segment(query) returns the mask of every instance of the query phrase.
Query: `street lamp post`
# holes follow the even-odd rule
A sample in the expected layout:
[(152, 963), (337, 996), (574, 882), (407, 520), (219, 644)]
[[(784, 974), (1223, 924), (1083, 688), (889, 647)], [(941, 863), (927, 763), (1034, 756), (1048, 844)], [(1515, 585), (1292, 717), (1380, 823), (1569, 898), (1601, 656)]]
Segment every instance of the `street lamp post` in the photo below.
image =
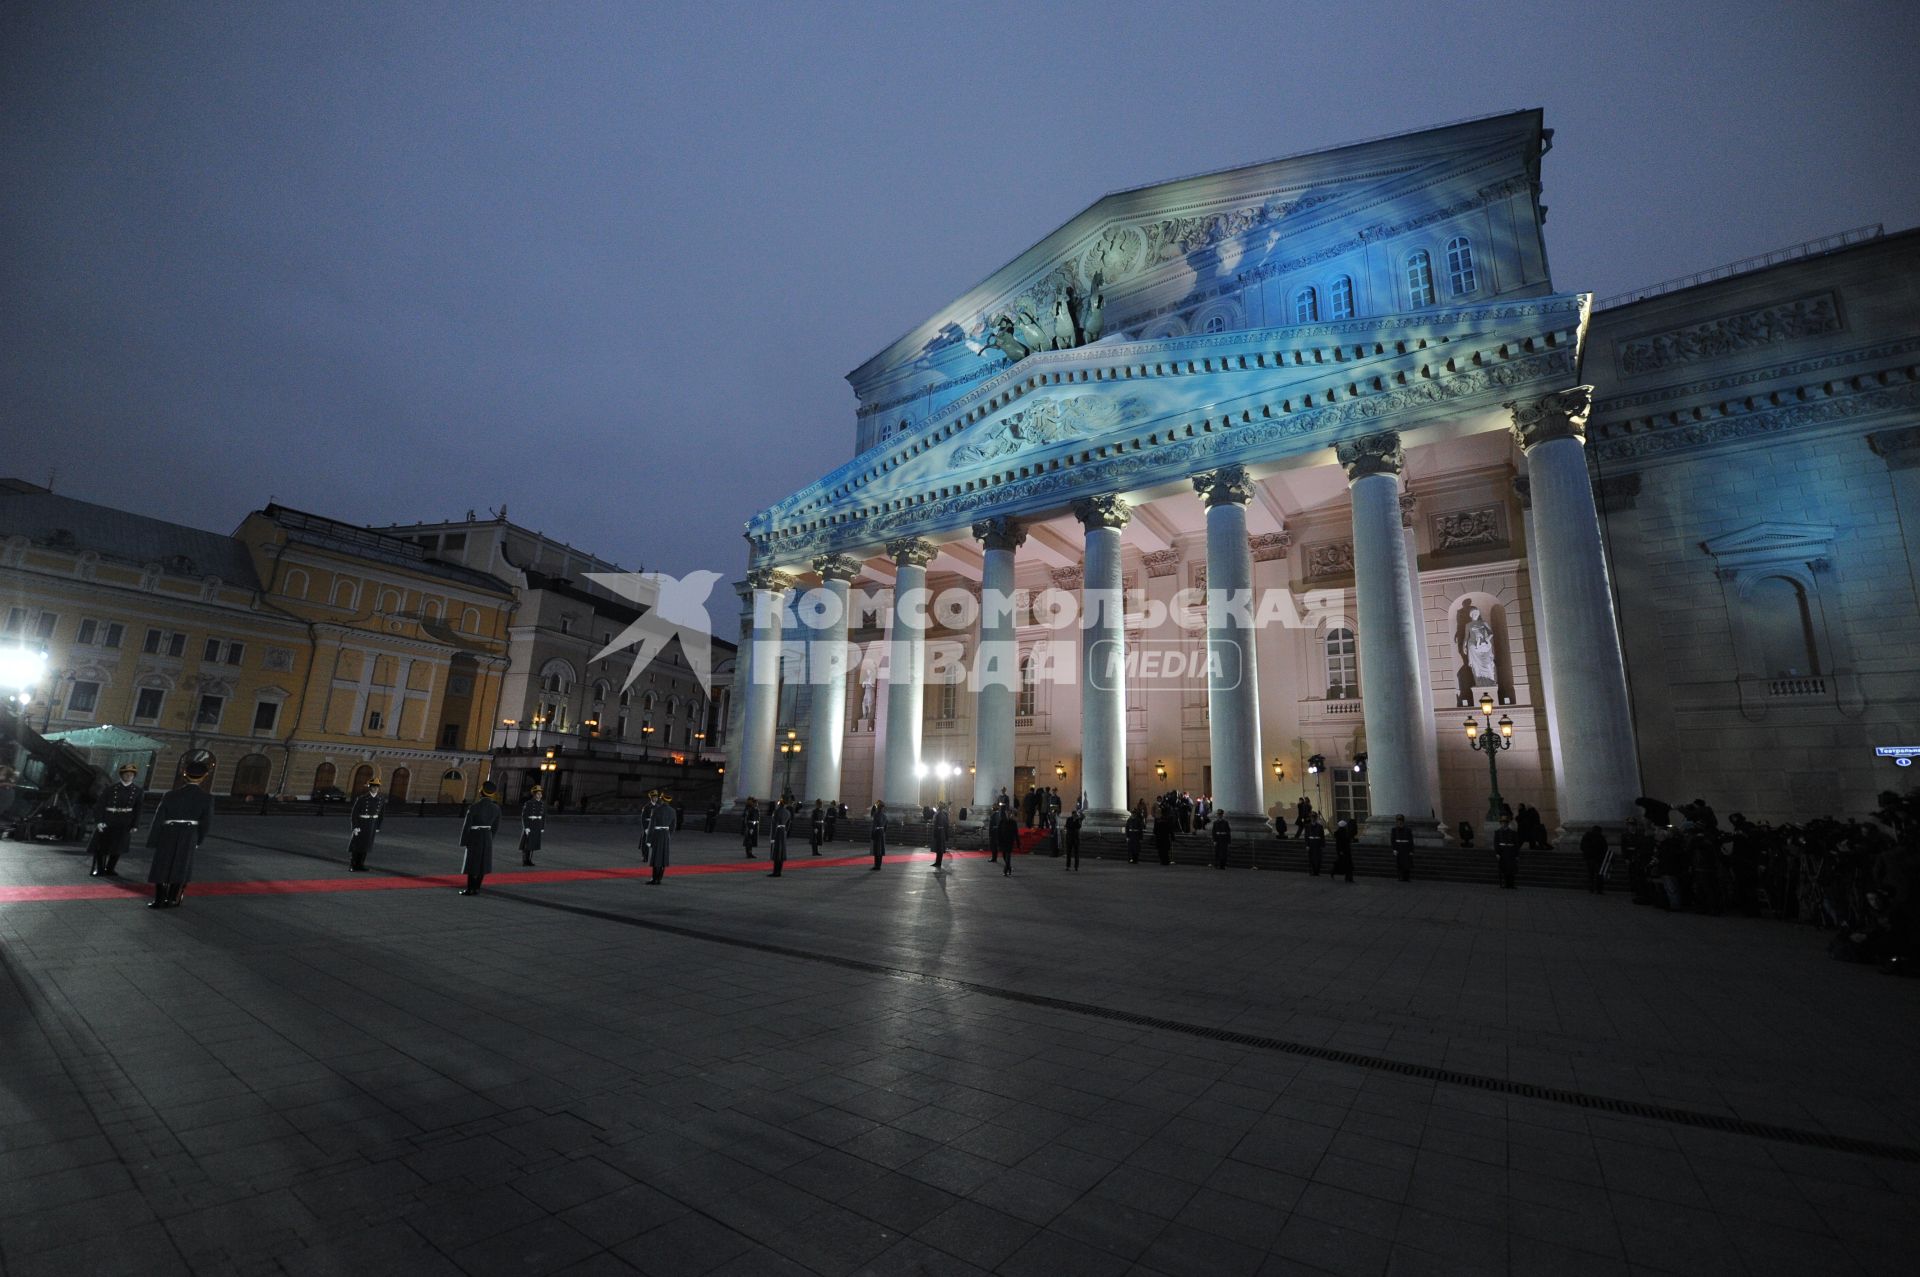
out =
[(785, 739), (779, 743), (778, 749), (784, 760), (783, 787), (783, 794), (790, 792), (791, 768), (795, 756), (802, 752), (802, 743), (797, 738), (797, 731), (789, 728), (785, 734)]
[(1316, 810), (1324, 817), (1324, 801), (1323, 780), (1325, 769), (1325, 757), (1320, 754), (1314, 754), (1308, 758), (1306, 767), (1307, 773), (1315, 777)]
[(1470, 715), (1463, 724), (1469, 746), (1486, 752), (1489, 769), (1490, 798), (1487, 821), (1497, 823), (1502, 813), (1503, 803), (1498, 789), (1497, 758), (1499, 752), (1512, 747), (1513, 721), (1503, 713), (1496, 725), (1492, 718), (1495, 705), (1491, 695), (1483, 693), (1479, 705), (1479, 713), (1485, 721), (1484, 727)]

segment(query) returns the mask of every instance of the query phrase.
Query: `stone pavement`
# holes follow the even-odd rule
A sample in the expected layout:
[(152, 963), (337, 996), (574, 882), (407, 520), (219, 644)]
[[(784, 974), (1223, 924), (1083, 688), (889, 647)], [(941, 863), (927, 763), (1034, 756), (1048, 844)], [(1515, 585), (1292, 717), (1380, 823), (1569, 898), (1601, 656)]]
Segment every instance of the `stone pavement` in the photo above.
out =
[[(905, 857), (874, 874), (859, 857), (795, 864), (781, 881), (742, 871), (734, 841), (682, 833), (669, 882), (546, 871), (634, 869), (632, 826), (555, 824), (537, 876), (505, 865), (476, 900), (427, 880), (459, 869), (452, 821), (391, 819), (365, 875), (346, 874), (342, 821), (224, 817), (182, 910), (142, 909), (136, 856), (127, 892), (93, 899), (23, 899), (22, 886), (92, 885), (77, 850), (1, 843), (0, 1261), (8, 1273), (840, 1273), (1903, 1273), (1920, 1250), (1920, 986), (1824, 958), (1824, 933), (1776, 922), (1656, 914), (1611, 896), (1144, 865), (1021, 859), (1011, 879), (976, 855), (941, 876)], [(1715, 1121), (1788, 1127), (1779, 1139), (1714, 1128)], [(1654, 1117), (1609, 1109), (1606, 1098), (1653, 1106)], [(213, 882), (252, 883), (251, 894), (214, 894)]]

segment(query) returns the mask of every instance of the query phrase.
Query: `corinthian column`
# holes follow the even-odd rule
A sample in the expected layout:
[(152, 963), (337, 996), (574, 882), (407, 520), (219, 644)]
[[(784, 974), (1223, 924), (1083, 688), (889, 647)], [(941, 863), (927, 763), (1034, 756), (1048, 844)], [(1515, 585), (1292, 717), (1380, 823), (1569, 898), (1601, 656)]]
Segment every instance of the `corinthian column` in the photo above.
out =
[(1606, 560), (1584, 452), (1584, 430), (1593, 388), (1578, 387), (1509, 405), (1513, 434), (1526, 455), (1533, 508), (1532, 529), (1537, 547), (1537, 571), (1534, 584), (1546, 638), (1554, 721), (1558, 726), (1561, 821), (1564, 828), (1619, 824), (1634, 814), (1633, 802), (1641, 790), (1624, 665)]
[(782, 615), (783, 595), (792, 583), (789, 574), (768, 567), (749, 570), (742, 594), (749, 599), (752, 615), (744, 677), (746, 684), (741, 732), (734, 753), (739, 774), (735, 802), (742, 805), (749, 796), (765, 799), (772, 795), (773, 750), (779, 704), (779, 682), (783, 636)]
[(1213, 797), (1217, 806), (1233, 819), (1264, 820), (1257, 670), (1253, 627), (1252, 556), (1247, 534), (1246, 508), (1253, 496), (1253, 483), (1242, 466), (1232, 465), (1193, 477), (1193, 483), (1206, 508), (1209, 743), (1211, 756)]
[(887, 543), (886, 550), (896, 569), (888, 678), (886, 762), (883, 784), (884, 801), (896, 816), (919, 810), (921, 785), (916, 769), (920, 761), (924, 715), (925, 635), (927, 626), (926, 567), (938, 551), (932, 544), (921, 538), (903, 538)]
[(1359, 657), (1367, 748), (1372, 833), (1382, 836), (1401, 813), (1420, 833), (1434, 833), (1433, 803), (1424, 753), (1426, 737), (1423, 721), (1432, 719), (1431, 711), (1423, 702), (1419, 670), (1420, 618), (1414, 613), (1399, 499), (1404, 456), (1397, 433), (1379, 432), (1336, 444), (1337, 458), (1347, 472), (1351, 492)]
[[(860, 572), (861, 562), (847, 555), (836, 554), (814, 559), (813, 567), (822, 577), (820, 606), (826, 623), (808, 633), (808, 666), (812, 692), (805, 798), (834, 800), (840, 795), (849, 661), (848, 633), (850, 581)], [(803, 598), (803, 624), (809, 611)]]
[(1076, 500), (1071, 509), (1086, 531), (1082, 598), (1082, 779), (1090, 817), (1105, 824), (1124, 820), (1127, 794), (1124, 605), (1122, 585), (1121, 531), (1132, 515), (1127, 501), (1112, 494)]
[(1027, 536), (1026, 529), (1009, 518), (999, 517), (974, 524), (972, 532), (983, 545), (980, 633), (973, 673), (977, 697), (975, 767), (973, 804), (985, 812), (1003, 787), (1012, 792), (1015, 749), (1015, 698), (1018, 675), (1018, 655), (1013, 616), (1015, 553)]

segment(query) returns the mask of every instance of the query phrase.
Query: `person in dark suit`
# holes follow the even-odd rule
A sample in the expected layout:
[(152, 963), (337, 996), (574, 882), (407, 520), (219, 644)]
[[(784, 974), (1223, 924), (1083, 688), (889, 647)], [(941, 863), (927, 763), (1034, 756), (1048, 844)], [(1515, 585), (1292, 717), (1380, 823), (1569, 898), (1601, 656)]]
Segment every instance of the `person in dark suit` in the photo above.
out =
[(708, 834), (715, 832), (721, 808), (721, 804), (717, 798), (709, 803), (705, 817), (704, 832)]
[(1501, 889), (1512, 889), (1516, 888), (1518, 857), (1521, 840), (1510, 817), (1503, 814), (1493, 836), (1493, 843)]
[(1307, 798), (1303, 795), (1296, 804), (1296, 818), (1295, 823), (1296, 827), (1305, 825), (1313, 815), (1311, 804)]
[(933, 868), (936, 873), (942, 871), (944, 858), (948, 854), (951, 828), (951, 819), (948, 803), (942, 802), (935, 809), (930, 830), (930, 847), (934, 856)]
[(1174, 817), (1168, 803), (1163, 801), (1156, 811), (1153, 826), (1153, 839), (1159, 861), (1163, 865), (1170, 865), (1174, 831)]
[(198, 749), (189, 752), (180, 763), (180, 781), (160, 802), (145, 843), (152, 851), (147, 881), (155, 887), (155, 898), (147, 904), (150, 909), (180, 906), (186, 884), (191, 881), (194, 854), (210, 830), (214, 802), (207, 788), (216, 760), (210, 751)]
[(1129, 816), (1125, 826), (1125, 833), (1128, 851), (1128, 863), (1136, 865), (1139, 861), (1147, 826), (1146, 803), (1143, 798), (1137, 804)]
[(1334, 874), (1343, 874), (1346, 882), (1353, 883), (1353, 867), (1352, 848), (1354, 837), (1354, 828), (1348, 820), (1342, 819), (1337, 822), (1334, 834), (1335, 849)]
[(671, 802), (663, 800), (654, 805), (653, 812), (642, 829), (641, 846), (646, 852), (646, 860), (652, 872), (648, 885), (656, 885), (661, 882), (669, 865), (671, 836), (675, 826), (673, 817), (678, 811)]
[(1214, 867), (1219, 870), (1226, 870), (1231, 841), (1231, 827), (1224, 812), (1217, 814), (1210, 828), (1213, 846)]
[(1080, 867), (1081, 843), (1081, 833), (1084, 817), (1082, 812), (1075, 810), (1067, 815), (1063, 821), (1064, 831), (1062, 843), (1067, 862), (1065, 867), (1066, 871), (1077, 871)]
[(105, 791), (96, 807), (96, 830), (92, 839), (91, 876), (117, 876), (117, 862), (129, 847), (131, 834), (138, 824), (145, 791), (135, 782), (139, 769), (128, 761), (118, 768), (119, 781)]
[(1580, 848), (1586, 867), (1589, 890), (1596, 894), (1604, 893), (1605, 881), (1604, 867), (1607, 859), (1608, 843), (1604, 831), (1596, 824), (1582, 837)]
[(524, 866), (533, 866), (532, 854), (542, 849), (544, 823), (546, 816), (546, 805), (543, 799), (543, 786), (535, 785), (522, 805), (521, 818), (522, 831), (519, 844)]
[(873, 861), (872, 870), (877, 871), (881, 869), (886, 850), (885, 804), (881, 801), (876, 801), (870, 811), (870, 823), (871, 853)]
[(754, 849), (757, 845), (760, 821), (760, 814), (756, 798), (751, 796), (747, 798), (742, 818), (742, 832), (743, 848), (746, 858), (756, 858)]
[(783, 867), (787, 858), (789, 829), (791, 818), (791, 808), (788, 801), (783, 798), (775, 804), (770, 815), (771, 830), (770, 837), (770, 853), (773, 866), (770, 877), (782, 876)]
[(501, 820), (501, 811), (496, 799), (497, 789), (490, 780), (482, 784), (479, 799), (467, 808), (460, 839), (464, 851), (463, 869), (468, 885), (459, 892), (470, 897), (479, 893), (483, 879), (492, 869), (493, 840)]
[(1307, 816), (1300, 824), (1300, 833), (1305, 845), (1309, 872), (1313, 876), (1320, 876), (1322, 870), (1326, 836), (1326, 830), (1318, 815), (1309, 811)]
[(385, 801), (377, 777), (367, 781), (366, 789), (354, 802), (350, 810), (351, 833), (349, 847), (349, 867), (352, 872), (364, 872), (366, 859), (374, 844), (375, 838), (383, 823)]
[(1403, 882), (1410, 881), (1411, 859), (1414, 848), (1414, 838), (1411, 828), (1407, 824), (1404, 814), (1398, 814), (1395, 819), (1395, 823), (1390, 835), (1390, 843), (1395, 863), (1398, 879)]
[(822, 855), (821, 849), (827, 820), (825, 805), (822, 800), (817, 799), (810, 814), (809, 829), (809, 842), (811, 855), (817, 857)]

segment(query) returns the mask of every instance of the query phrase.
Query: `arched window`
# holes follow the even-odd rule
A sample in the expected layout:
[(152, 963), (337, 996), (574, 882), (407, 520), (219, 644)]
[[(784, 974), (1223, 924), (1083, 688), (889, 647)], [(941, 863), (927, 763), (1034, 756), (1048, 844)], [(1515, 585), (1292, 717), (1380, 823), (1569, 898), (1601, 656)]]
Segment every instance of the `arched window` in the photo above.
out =
[(666, 717), (670, 719), (674, 717), (678, 712), (679, 708), (679, 702), (677, 697), (669, 696), (665, 703), (664, 712)]
[(1433, 305), (1435, 301), (1435, 295), (1430, 255), (1423, 249), (1410, 255), (1406, 260), (1405, 272), (1407, 285), (1409, 306), (1415, 309)]
[(331, 761), (324, 761), (317, 765), (314, 774), (312, 789), (313, 794), (317, 796), (320, 792), (334, 786), (336, 777), (336, 767)]
[(1355, 317), (1353, 283), (1350, 276), (1342, 275), (1335, 279), (1329, 289), (1329, 318), (1336, 320)]
[(1337, 626), (1326, 630), (1324, 645), (1328, 699), (1352, 699), (1359, 696), (1357, 668), (1357, 652), (1354, 630), (1345, 626)]
[(643, 695), (641, 706), (646, 715), (650, 718), (655, 710), (658, 702), (655, 692), (649, 691)]
[(1745, 593), (1747, 621), (1761, 658), (1763, 676), (1772, 679), (1818, 676), (1821, 672), (1812, 614), (1804, 588), (1797, 581), (1774, 575), (1753, 583)]
[(1318, 321), (1318, 296), (1312, 287), (1305, 287), (1296, 291), (1293, 296), (1293, 314), (1295, 323), (1305, 323)]
[(593, 685), (592, 694), (594, 702), (598, 705), (603, 705), (609, 693), (610, 685), (604, 680), (596, 680)]
[(543, 665), (540, 674), (540, 685), (542, 691), (559, 695), (569, 694), (575, 678), (575, 672), (570, 664), (564, 660), (554, 659)]
[(1224, 331), (1228, 325), (1225, 315), (1216, 314), (1205, 320), (1204, 329), (1205, 333), (1218, 333)]
[(1469, 241), (1463, 237), (1455, 237), (1446, 244), (1446, 256), (1450, 282), (1450, 288), (1452, 296), (1462, 296), (1473, 292), (1477, 286), (1472, 251)]
[(236, 797), (258, 797), (266, 794), (271, 774), (271, 764), (265, 754), (251, 753), (242, 757), (236, 762), (232, 776), (230, 794)]
[(1029, 653), (1021, 658), (1019, 668), (1019, 687), (1015, 707), (1016, 717), (1031, 717), (1036, 713), (1037, 697), (1037, 682), (1034, 657)]

